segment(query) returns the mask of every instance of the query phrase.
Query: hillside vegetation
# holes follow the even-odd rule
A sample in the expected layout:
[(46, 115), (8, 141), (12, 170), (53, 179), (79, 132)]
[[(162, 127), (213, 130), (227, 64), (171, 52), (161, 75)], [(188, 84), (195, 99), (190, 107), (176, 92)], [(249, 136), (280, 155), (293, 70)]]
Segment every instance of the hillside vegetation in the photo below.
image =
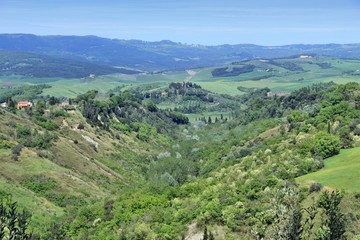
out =
[[(26, 207), (33, 215), (30, 226), (38, 232), (45, 233), (51, 222), (60, 217), (70, 209), (90, 204), (110, 196), (115, 196), (118, 192), (129, 187), (133, 188), (144, 183), (145, 179), (143, 175), (151, 158), (157, 156), (163, 148), (172, 142), (171, 137), (176, 118), (159, 112), (152, 112), (130, 95), (114, 95), (112, 99), (116, 99), (113, 106), (120, 115), (109, 116), (110, 112), (104, 112), (97, 108), (98, 104), (110, 104), (92, 100), (96, 94), (95, 90), (74, 100), (80, 106), (81, 111), (71, 104), (64, 109), (51, 101), (46, 103), (44, 99), (38, 100), (34, 108), (20, 111), (8, 106), (7, 111), (1, 110), (0, 115), (0, 147), (1, 197), (10, 194), (16, 200), (21, 208)], [(147, 123), (169, 124), (166, 128), (169, 132), (165, 135)], [(126, 115), (121, 115), (124, 107), (126, 107)], [(96, 114), (96, 118), (92, 118), (92, 114)], [(132, 110), (135, 114), (129, 114)]]
[[(172, 109), (162, 110), (158, 105), (191, 96), (203, 101), (227, 98), (207, 91), (194, 84), (174, 83), (168, 87), (154, 91), (143, 89), (115, 92), (100, 100), (97, 91), (90, 91), (72, 99), (71, 105), (62, 109), (53, 98), (37, 100), (34, 108), (20, 111), (13, 109), (2, 110), (0, 116), (1, 138), (0, 149), (2, 195), (11, 194), (21, 207), (26, 207), (33, 215), (29, 230), (39, 234), (40, 238), (104, 239), (184, 239), (197, 236), (204, 237), (204, 230), (217, 239), (351, 239), (359, 236), (359, 216), (360, 202), (359, 193), (346, 183), (354, 181), (356, 173), (351, 171), (357, 166), (355, 160), (346, 163), (349, 170), (338, 166), (337, 154), (342, 159), (355, 159), (358, 149), (352, 147), (359, 146), (360, 86), (357, 82), (338, 86), (333, 83), (311, 85), (283, 96), (268, 94), (270, 89), (247, 89), (248, 93), (236, 98), (230, 98), (233, 103), (238, 103), (241, 109), (234, 113), (233, 119), (213, 121), (196, 120), (190, 123), (186, 116)], [(321, 184), (335, 188), (339, 187), (319, 178), (312, 179), (311, 174), (323, 174), (333, 177), (341, 177), (341, 188), (346, 191), (329, 193)], [(304, 175), (315, 181), (309, 185), (296, 183)]]

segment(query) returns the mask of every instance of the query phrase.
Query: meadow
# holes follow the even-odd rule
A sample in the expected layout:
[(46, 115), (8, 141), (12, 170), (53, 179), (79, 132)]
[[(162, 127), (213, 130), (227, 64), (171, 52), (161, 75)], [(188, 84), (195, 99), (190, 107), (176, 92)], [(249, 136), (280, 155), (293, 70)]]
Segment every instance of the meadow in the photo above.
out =
[(356, 147), (358, 148), (346, 149), (341, 150), (340, 154), (332, 157), (325, 160), (325, 167), (319, 171), (308, 174), (297, 178), (297, 182), (303, 184), (310, 184), (314, 182), (317, 182), (323, 185), (331, 188), (342, 189), (351, 192), (358, 192), (360, 188), (360, 170), (360, 157), (359, 159), (360, 151), (360, 147)]

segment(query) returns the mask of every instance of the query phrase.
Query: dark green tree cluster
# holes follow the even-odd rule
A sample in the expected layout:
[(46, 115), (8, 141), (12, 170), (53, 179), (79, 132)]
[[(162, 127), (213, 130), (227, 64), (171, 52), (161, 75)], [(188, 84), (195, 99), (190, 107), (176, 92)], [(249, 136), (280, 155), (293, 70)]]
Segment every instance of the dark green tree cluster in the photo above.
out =
[(17, 142), (27, 147), (31, 147), (43, 149), (48, 148), (53, 141), (57, 139), (56, 135), (49, 132), (49, 131), (45, 130), (43, 134), (36, 129), (32, 129), (28, 126), (18, 125), (16, 127), (16, 137)]
[(8, 98), (10, 98), (14, 101), (14, 105), (10, 102), (10, 106), (16, 107), (16, 101), (22, 101), (26, 100), (29, 101), (33, 100), (38, 99), (40, 94), (42, 93), (44, 88), (50, 88), (51, 86), (43, 84), (40, 84), (36, 85), (24, 85), (14, 86), (10, 88), (0, 88), (0, 102), (8, 102), (8, 107), (9, 105)]
[[(291, 197), (290, 195), (284, 197), (285, 201), (281, 205), (277, 206), (279, 210), (278, 217), (275, 221), (272, 227), (274, 231), (273, 232), (272, 238), (280, 239), (299, 240), (311, 239), (322, 240), (339, 240), (346, 239), (345, 233), (346, 231), (346, 222), (345, 215), (341, 212), (340, 205), (343, 194), (338, 191), (329, 192), (329, 191), (322, 192), (318, 201), (313, 202), (313, 204), (306, 208), (301, 208), (299, 201), (295, 196)], [(318, 217), (321, 221), (317, 222)]]
[(291, 71), (297, 71), (301, 72), (305, 70), (300, 66), (292, 62), (284, 61), (286, 62), (282, 61), (276, 61), (272, 60), (268, 62), (271, 64), (279, 67), (281, 67)]
[(211, 72), (213, 77), (226, 77), (237, 76), (244, 73), (252, 72), (255, 68), (255, 66), (250, 64), (249, 64), (238, 67), (233, 67), (217, 68), (215, 69)]
[[(94, 99), (97, 93), (93, 91), (85, 94), (81, 97), (76, 98), (81, 101), (82, 108), (81, 106), (82, 115), (86, 118), (89, 123), (108, 129), (112, 126), (117, 130), (126, 129), (126, 132), (133, 131), (138, 133), (139, 139), (143, 139), (143, 135), (146, 139), (150, 136), (145, 137), (143, 130), (148, 129), (148, 125), (152, 126), (156, 131), (158, 133), (168, 133), (173, 131), (173, 127), (177, 124), (187, 124), (189, 121), (187, 117), (179, 113), (165, 111), (159, 110), (155, 104), (142, 105), (141, 99), (136, 98), (134, 95), (127, 91), (119, 94), (113, 95), (108, 99), (101, 101)], [(110, 116), (115, 116), (119, 119), (120, 123), (116, 123), (109, 121), (113, 118)]]

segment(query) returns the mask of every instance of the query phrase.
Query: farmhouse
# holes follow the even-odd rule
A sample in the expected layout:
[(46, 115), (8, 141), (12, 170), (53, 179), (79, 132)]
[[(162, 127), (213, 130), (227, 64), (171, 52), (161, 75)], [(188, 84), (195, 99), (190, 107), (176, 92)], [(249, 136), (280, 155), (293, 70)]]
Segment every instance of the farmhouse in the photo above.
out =
[(60, 103), (60, 106), (65, 107), (65, 106), (69, 106), (69, 104), (70, 106), (69, 101), (64, 101)]
[(3, 108), (7, 108), (7, 102), (4, 102), (0, 104), (0, 107)]
[(18, 101), (17, 108), (18, 109), (22, 109), (30, 107), (32, 107), (32, 103), (28, 101), (20, 101), (19, 103)]

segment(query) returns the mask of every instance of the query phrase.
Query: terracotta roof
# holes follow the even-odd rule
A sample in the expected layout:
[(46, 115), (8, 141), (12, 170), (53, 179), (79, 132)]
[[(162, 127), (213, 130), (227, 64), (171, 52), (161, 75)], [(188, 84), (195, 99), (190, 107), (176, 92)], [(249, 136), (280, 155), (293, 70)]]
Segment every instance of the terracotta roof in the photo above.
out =
[(18, 106), (22, 107), (26, 107), (29, 106), (29, 102), (20, 102), (19, 101)]

